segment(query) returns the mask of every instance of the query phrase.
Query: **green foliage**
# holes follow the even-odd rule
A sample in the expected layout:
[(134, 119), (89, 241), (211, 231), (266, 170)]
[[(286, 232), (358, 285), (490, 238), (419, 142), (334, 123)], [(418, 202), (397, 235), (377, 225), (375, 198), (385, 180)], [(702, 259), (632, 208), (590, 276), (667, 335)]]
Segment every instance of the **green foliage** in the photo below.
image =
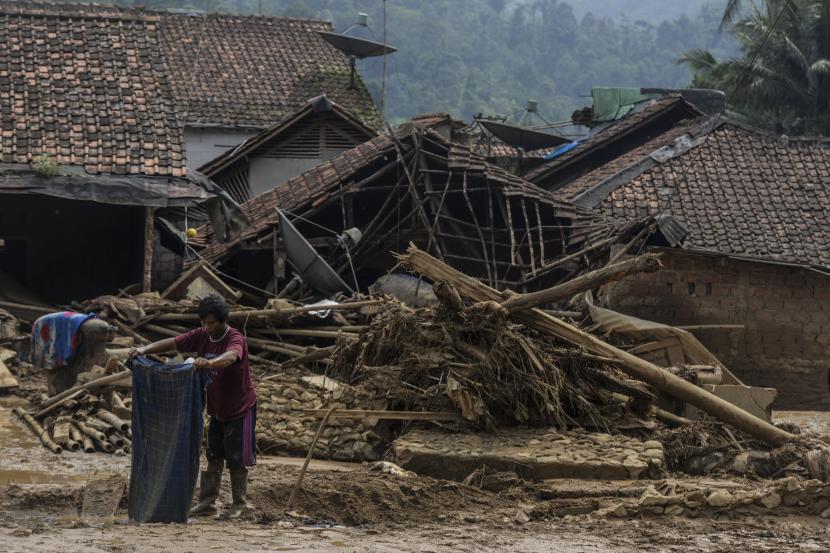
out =
[(58, 175), (59, 171), (59, 167), (55, 160), (46, 154), (43, 154), (34, 158), (31, 165), (37, 174), (43, 177), (53, 177)]
[(792, 134), (809, 134), (830, 135), (830, 0), (767, 0), (759, 7), (755, 6), (747, 12), (740, 12), (742, 3), (731, 0), (727, 6), (724, 21), (735, 21), (731, 31), (738, 40), (741, 56), (718, 62), (717, 57), (707, 50), (699, 49), (689, 51), (679, 60), (695, 72), (694, 82), (699, 85), (720, 88), (731, 93), (731, 106), (747, 114), (761, 124), (779, 125)]
[[(722, 56), (735, 53), (733, 37), (717, 32), (725, 0), (571, 0), (579, 9), (562, 0), (387, 0), (387, 42), (399, 50), (387, 58), (386, 117), (396, 122), (423, 112), (446, 111), (467, 119), (477, 113), (507, 115), (521, 113), (529, 97), (539, 102), (539, 113), (548, 119), (567, 120), (573, 111), (590, 103), (589, 97), (592, 86), (632, 86), (677, 88), (689, 85), (691, 74), (687, 67), (674, 63), (688, 49), (705, 47)], [(349, 34), (383, 41), (383, 0), (261, 0), (261, 13), (330, 19), (341, 32), (352, 26), (358, 12), (368, 13), (370, 29), (356, 27)], [(154, 7), (182, 7), (185, 3), (197, 8), (242, 13), (258, 13), (260, 0), (133, 0)], [(380, 96), (383, 61), (378, 57), (357, 62), (360, 70), (376, 100)], [(622, 13), (630, 17), (613, 21), (608, 16)], [(678, 15), (671, 19), (661, 20), (660, 14)], [(646, 14), (648, 21), (633, 19)]]

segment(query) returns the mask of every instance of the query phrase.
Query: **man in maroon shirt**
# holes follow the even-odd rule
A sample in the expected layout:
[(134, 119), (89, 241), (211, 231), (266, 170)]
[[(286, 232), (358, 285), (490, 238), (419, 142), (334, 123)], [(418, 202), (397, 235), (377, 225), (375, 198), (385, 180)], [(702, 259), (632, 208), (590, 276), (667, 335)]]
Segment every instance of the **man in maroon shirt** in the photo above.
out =
[(229, 308), (218, 296), (209, 296), (200, 301), (198, 313), (202, 326), (184, 334), (130, 350), (129, 357), (176, 350), (180, 352), (194, 353), (199, 356), (193, 363), (194, 369), (208, 371), (211, 381), (207, 389), (207, 410), (211, 420), (208, 427), (207, 470), (202, 470), (199, 503), (190, 510), (191, 516), (207, 516), (216, 514), (215, 502), (218, 497), (223, 467), (226, 463), (230, 474), (233, 504), (226, 514), (227, 518), (237, 518), (250, 509), (246, 500), (248, 467), (255, 464), (255, 442), (256, 396), (250, 373), (246, 340), (243, 334), (228, 325)]

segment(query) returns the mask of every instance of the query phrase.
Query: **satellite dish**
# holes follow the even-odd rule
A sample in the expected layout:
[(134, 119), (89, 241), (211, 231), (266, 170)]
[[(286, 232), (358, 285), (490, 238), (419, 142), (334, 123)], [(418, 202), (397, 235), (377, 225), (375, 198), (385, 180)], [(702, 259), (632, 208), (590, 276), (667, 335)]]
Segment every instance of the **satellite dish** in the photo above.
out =
[(322, 31), (317, 32), (328, 42), (347, 55), (360, 59), (371, 57), (381, 56), (397, 52), (396, 48), (377, 42), (369, 40), (337, 33)]
[(337, 33), (322, 31), (318, 31), (319, 35), (333, 46), (344, 53), (349, 56), (351, 72), (350, 81), (350, 88), (354, 88), (355, 69), (355, 60), (370, 57), (382, 56), (396, 52), (397, 49), (388, 45), (369, 40)]
[(501, 140), (506, 143), (527, 150), (555, 147), (571, 142), (571, 140), (564, 137), (510, 124), (488, 120), (481, 120), (480, 122), (488, 131)]
[(316, 251), (290, 221), (282, 210), (277, 209), (279, 220), (279, 226), (284, 242), (288, 259), (299, 274), (312, 288), (326, 294), (334, 294), (338, 292), (353, 293), (353, 291)]

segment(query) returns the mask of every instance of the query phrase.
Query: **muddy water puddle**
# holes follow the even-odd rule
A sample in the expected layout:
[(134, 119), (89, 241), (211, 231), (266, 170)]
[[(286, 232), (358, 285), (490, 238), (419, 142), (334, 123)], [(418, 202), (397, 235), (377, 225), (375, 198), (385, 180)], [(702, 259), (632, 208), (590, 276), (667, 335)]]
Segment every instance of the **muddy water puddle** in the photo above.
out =
[(8, 470), (0, 469), (0, 486), (11, 483), (24, 484), (55, 484), (66, 483), (85, 482), (88, 476), (81, 474), (57, 474), (45, 471), (21, 470)]
[(24, 399), (11, 396), (9, 397), (0, 397), (0, 448), (9, 448), (13, 447), (26, 448), (31, 448), (40, 447), (39, 442), (12, 414), (12, 409), (16, 407), (28, 407), (28, 402)]

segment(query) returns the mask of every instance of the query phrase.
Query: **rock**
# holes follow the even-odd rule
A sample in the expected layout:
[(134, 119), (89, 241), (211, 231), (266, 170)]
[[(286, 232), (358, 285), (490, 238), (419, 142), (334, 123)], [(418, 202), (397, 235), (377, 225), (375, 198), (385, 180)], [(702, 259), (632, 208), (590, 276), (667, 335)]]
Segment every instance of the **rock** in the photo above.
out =
[(663, 458), (663, 450), (654, 448), (655, 449), (646, 449), (644, 453), (645, 456), (650, 458), (661, 459)]
[(530, 520), (529, 516), (523, 511), (524, 510), (519, 509), (514, 516), (514, 522), (521, 525), (527, 524)]
[(651, 449), (658, 449), (663, 450), (663, 444), (660, 442), (656, 440), (650, 440), (643, 442), (643, 446), (646, 450)]
[(830, 508), (827, 508), (820, 514), (821, 518), (826, 519), (830, 519)]
[(468, 514), (463, 516), (462, 520), (466, 523), (477, 523), (481, 521), (482, 519), (483, 518), (477, 515)]
[(670, 505), (666, 507), (665, 506), (664, 515), (674, 516), (682, 514), (684, 512), (684, 508), (680, 505)]
[(724, 508), (732, 505), (734, 501), (732, 494), (725, 490), (716, 490), (707, 497), (707, 504), (716, 508)]
[[(341, 389), (342, 387), (339, 383), (331, 378), (321, 375), (316, 375), (314, 376), (310, 376), (302, 377), (301, 380), (306, 383), (317, 388), (329, 391), (333, 391)], [(343, 391), (341, 390), (334, 399), (338, 399), (342, 397)]]
[(596, 443), (605, 443), (611, 440), (612, 436), (606, 433), (596, 433), (589, 435), (589, 438)]
[(283, 397), (284, 397), (290, 400), (292, 399), (296, 399), (299, 397), (296, 391), (289, 387), (286, 387), (283, 391)]
[(782, 504), (782, 498), (777, 492), (773, 492), (759, 500), (759, 503), (768, 509), (773, 509), (777, 507)]
[(667, 498), (658, 492), (654, 486), (648, 486), (638, 500), (638, 504), (642, 507), (659, 506), (663, 506), (667, 504)]
[(628, 457), (623, 463), (624, 467), (628, 473), (631, 479), (639, 479), (640, 475), (648, 468), (648, 464), (640, 459), (636, 458)]

